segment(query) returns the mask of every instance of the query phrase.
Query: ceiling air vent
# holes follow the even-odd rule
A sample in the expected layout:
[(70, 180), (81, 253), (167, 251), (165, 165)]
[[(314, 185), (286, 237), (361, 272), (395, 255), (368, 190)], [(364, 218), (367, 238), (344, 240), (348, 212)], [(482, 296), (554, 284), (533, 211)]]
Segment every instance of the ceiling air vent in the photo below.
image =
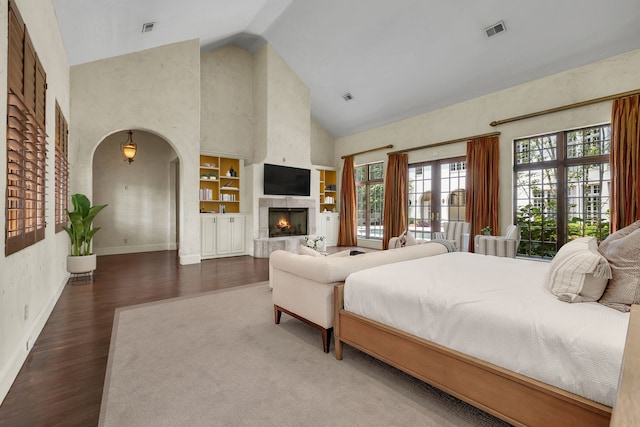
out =
[(346, 93), (342, 96), (345, 101), (349, 101), (353, 99), (353, 97), (351, 93)]
[(484, 30), (487, 37), (491, 37), (503, 32), (506, 31), (506, 28), (503, 21), (501, 21), (489, 27)]
[(144, 23), (142, 27), (142, 33), (149, 32), (153, 30), (155, 23), (156, 22), (151, 22), (147, 23)]

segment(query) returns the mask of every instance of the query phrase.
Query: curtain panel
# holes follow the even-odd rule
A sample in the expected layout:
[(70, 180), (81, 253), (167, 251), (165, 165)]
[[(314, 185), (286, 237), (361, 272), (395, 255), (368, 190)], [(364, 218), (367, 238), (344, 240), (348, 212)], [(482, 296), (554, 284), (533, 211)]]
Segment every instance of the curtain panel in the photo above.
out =
[(357, 205), (355, 191), (354, 165), (353, 156), (349, 156), (344, 159), (344, 163), (342, 177), (340, 199), (340, 219), (338, 241), (338, 246), (357, 246)]
[(500, 229), (499, 218), (499, 140), (497, 136), (473, 139), (467, 143), (466, 205), (465, 221), (470, 223), (469, 251), (474, 253), (474, 235), (481, 234), (482, 227), (489, 226), (494, 234), (499, 233)]
[(401, 154), (390, 154), (388, 158), (388, 162), (385, 180), (384, 197), (383, 224), (383, 249), (388, 249), (388, 243), (391, 237), (398, 236), (407, 229), (407, 220), (408, 190), (407, 185), (408, 179), (408, 154), (405, 153)]
[(612, 106), (611, 128), (612, 128), (610, 157), (611, 171), (611, 232), (616, 231), (640, 219), (640, 192), (638, 186), (638, 178), (640, 174), (640, 94), (614, 100)]

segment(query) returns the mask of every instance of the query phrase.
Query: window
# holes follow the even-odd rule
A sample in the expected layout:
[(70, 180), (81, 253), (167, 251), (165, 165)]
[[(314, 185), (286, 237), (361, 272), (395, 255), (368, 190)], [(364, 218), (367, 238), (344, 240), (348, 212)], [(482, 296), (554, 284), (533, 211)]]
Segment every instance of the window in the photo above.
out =
[(522, 238), (518, 253), (522, 255), (545, 258), (552, 258), (559, 248), (569, 240), (584, 236), (594, 236), (602, 240), (609, 234), (609, 193), (610, 171), (609, 161), (610, 141), (610, 125), (603, 125), (516, 140), (514, 144), (515, 159), (514, 174), (515, 219), (522, 229)]
[(68, 125), (57, 102), (56, 103), (56, 124), (55, 147), (55, 232), (62, 231), (67, 222), (66, 210), (68, 206), (68, 197), (69, 199), (68, 189)]
[(442, 232), (444, 222), (465, 220), (466, 196), (466, 161), (463, 157), (445, 159), (409, 165), (408, 184), (409, 188), (408, 203), (408, 223), (410, 231), (419, 239), (432, 239), (432, 232)]
[(46, 152), (45, 117), (46, 105), (46, 75), (28, 35), (27, 30), (13, 1), (10, 0), (8, 22), (8, 61), (7, 74), (8, 78), (7, 115), (7, 176), (5, 242), (5, 255), (12, 254), (44, 238), (45, 220), (45, 186)]
[(383, 210), (384, 194), (383, 171), (383, 162), (354, 167), (354, 171), (356, 187), (357, 211), (357, 237), (369, 239), (382, 239), (383, 233)]

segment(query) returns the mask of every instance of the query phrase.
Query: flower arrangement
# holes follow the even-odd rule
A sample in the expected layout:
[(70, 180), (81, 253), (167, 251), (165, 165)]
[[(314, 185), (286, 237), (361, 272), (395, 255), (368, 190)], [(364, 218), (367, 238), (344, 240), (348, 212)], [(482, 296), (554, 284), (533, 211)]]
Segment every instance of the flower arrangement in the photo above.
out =
[(490, 233), (491, 231), (491, 227), (487, 225), (488, 226), (486, 226), (481, 229), (485, 235), (491, 234)]
[(324, 243), (325, 237), (323, 236), (306, 236), (304, 237), (306, 246), (315, 250), (322, 250), (324, 247)]

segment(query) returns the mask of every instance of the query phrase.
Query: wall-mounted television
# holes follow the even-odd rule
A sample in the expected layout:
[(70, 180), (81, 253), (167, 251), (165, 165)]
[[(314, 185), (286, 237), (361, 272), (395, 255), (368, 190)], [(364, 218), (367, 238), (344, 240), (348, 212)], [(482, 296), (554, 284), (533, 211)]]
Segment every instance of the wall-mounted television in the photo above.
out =
[(264, 163), (264, 195), (309, 196), (310, 196), (310, 170), (306, 169), (277, 165)]

